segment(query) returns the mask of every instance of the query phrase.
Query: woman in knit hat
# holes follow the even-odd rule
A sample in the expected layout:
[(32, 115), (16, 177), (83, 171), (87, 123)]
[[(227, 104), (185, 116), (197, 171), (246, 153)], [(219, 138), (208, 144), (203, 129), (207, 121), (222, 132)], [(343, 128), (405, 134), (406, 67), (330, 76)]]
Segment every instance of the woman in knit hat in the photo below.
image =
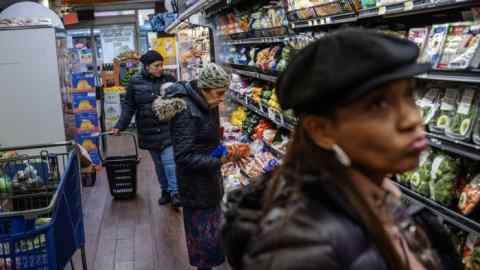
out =
[(172, 202), (172, 206), (177, 207), (181, 204), (177, 194), (176, 171), (173, 153), (173, 149), (170, 137), (168, 123), (159, 121), (156, 118), (152, 110), (152, 103), (157, 97), (162, 95), (163, 89), (175, 82), (175, 78), (163, 73), (163, 58), (161, 54), (155, 51), (149, 51), (140, 58), (144, 67), (141, 73), (139, 73), (131, 79), (127, 88), (126, 97), (122, 105), (122, 113), (120, 119), (112, 131), (117, 134), (122, 130), (127, 129), (133, 116), (135, 115), (140, 147), (149, 151), (154, 162), (162, 193), (159, 199), (159, 204), (164, 205)]
[(188, 83), (178, 83), (173, 87), (168, 89), (166, 96), (171, 99), (157, 99), (154, 104), (154, 109), (161, 121), (170, 121), (170, 130), (174, 148), (180, 197), (182, 202), (187, 245), (191, 265), (200, 269), (208, 269), (222, 264), (225, 259), (220, 245), (219, 232), (221, 214), (220, 203), (223, 196), (223, 183), (221, 173), (221, 165), (230, 159), (215, 157), (212, 153), (221, 143), (218, 105), (223, 101), (230, 82), (230, 76), (218, 65), (212, 63), (204, 66), (200, 72), (199, 79)]

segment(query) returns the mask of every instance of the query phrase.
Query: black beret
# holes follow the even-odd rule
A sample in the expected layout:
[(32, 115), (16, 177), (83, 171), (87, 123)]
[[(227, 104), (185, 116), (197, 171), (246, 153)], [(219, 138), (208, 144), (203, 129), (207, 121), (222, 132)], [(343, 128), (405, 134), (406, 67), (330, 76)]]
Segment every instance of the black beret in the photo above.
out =
[(282, 109), (293, 109), (298, 113), (316, 113), (328, 110), (340, 103), (352, 101), (364, 95), (368, 92), (390, 81), (409, 78), (415, 75), (424, 73), (431, 69), (431, 64), (417, 64), (417, 58), (419, 54), (419, 49), (413, 42), (370, 30), (355, 28), (351, 28), (337, 31), (319, 39), (298, 52), (291, 61), (287, 69), (280, 77), (277, 82), (278, 97)]
[(162, 61), (164, 60), (162, 56), (159, 52), (152, 50), (151, 50), (141, 56), (140, 61), (146, 66), (147, 66), (157, 61)]

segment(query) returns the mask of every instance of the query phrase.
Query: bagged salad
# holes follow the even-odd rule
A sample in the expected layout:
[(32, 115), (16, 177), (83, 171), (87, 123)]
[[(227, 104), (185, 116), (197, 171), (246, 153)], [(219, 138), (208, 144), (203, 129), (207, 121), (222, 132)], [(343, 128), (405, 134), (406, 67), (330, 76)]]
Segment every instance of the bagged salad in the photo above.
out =
[(456, 197), (456, 185), (457, 177), (459, 173), (459, 161), (452, 157), (444, 154), (440, 154), (434, 158), (431, 169), (430, 176), (430, 196), (433, 200), (445, 205), (450, 205)]
[(431, 121), (435, 115), (437, 111), (440, 106), (440, 104), (439, 100), (442, 92), (439, 88), (433, 87), (432, 86), (422, 98), (417, 101), (417, 104), (420, 109), (420, 112), (422, 117), (424, 121), (423, 122), (424, 125), (428, 125)]
[(430, 195), (430, 186), (429, 186), (432, 163), (434, 157), (433, 152), (429, 150), (424, 152), (420, 156), (420, 161), (418, 169), (409, 175), (408, 176), (408, 180), (412, 189), (413, 190), (423, 195), (428, 196)]
[(476, 117), (477, 119), (478, 103), (478, 96), (475, 89), (471, 88), (466, 88), (463, 92), (456, 112), (446, 128), (446, 135), (455, 139), (462, 140), (466, 140), (470, 138), (471, 132), (473, 128)]
[(449, 125), (451, 120), (455, 114), (460, 92), (457, 88), (447, 88), (441, 100), (440, 107), (435, 114), (432, 120), (429, 124), (429, 130), (436, 133), (445, 133), (445, 128)]
[(455, 70), (468, 68), (479, 45), (480, 37), (478, 34), (478, 26), (470, 22), (454, 23), (450, 25), (442, 55), (437, 67), (438, 69)]
[(480, 145), (480, 117), (477, 117), (477, 119), (475, 121), (473, 132), (473, 142), (476, 144)]

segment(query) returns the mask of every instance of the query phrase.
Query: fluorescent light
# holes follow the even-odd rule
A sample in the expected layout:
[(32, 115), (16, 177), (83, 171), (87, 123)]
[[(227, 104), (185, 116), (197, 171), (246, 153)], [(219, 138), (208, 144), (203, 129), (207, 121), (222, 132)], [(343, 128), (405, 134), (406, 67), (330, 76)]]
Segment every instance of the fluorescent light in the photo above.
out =
[(49, 0), (41, 0), (40, 3), (46, 7), (49, 8), (50, 7), (49, 4)]

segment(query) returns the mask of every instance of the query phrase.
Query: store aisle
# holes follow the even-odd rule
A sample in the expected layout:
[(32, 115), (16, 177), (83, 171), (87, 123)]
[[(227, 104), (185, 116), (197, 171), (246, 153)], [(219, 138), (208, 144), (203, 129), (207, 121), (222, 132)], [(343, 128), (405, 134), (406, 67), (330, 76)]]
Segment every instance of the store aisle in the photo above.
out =
[[(159, 207), (157, 201), (161, 191), (154, 172), (153, 164), (147, 152), (141, 151), (142, 160), (138, 168), (138, 196), (135, 200), (125, 201), (114, 201), (109, 193), (107, 176), (103, 170), (99, 175), (95, 187), (85, 188), (84, 197), (85, 222), (87, 238), (87, 258), (89, 270), (152, 270), (156, 269), (167, 270), (190, 270), (185, 243), (181, 213), (175, 211), (169, 207)], [(75, 269), (81, 269), (80, 254), (75, 254)], [(68, 265), (66, 269), (71, 269)]]

